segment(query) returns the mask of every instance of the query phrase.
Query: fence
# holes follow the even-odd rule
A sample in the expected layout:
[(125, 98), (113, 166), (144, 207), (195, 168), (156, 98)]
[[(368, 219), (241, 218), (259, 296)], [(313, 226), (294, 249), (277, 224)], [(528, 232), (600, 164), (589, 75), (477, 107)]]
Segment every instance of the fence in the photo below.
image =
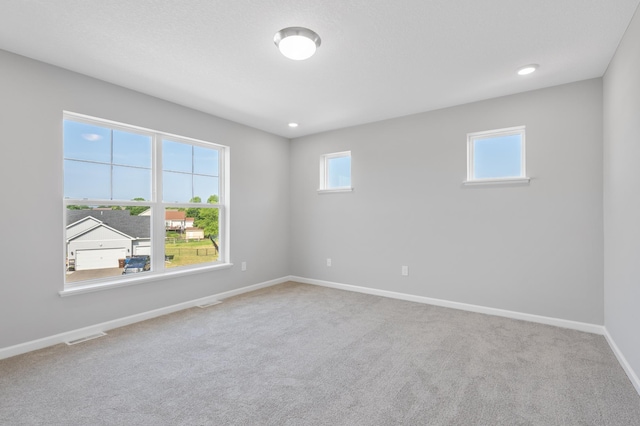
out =
[(182, 248), (166, 248), (165, 251), (166, 255), (177, 256), (183, 255), (192, 256), (213, 256), (218, 254), (216, 249), (212, 247), (206, 248)]

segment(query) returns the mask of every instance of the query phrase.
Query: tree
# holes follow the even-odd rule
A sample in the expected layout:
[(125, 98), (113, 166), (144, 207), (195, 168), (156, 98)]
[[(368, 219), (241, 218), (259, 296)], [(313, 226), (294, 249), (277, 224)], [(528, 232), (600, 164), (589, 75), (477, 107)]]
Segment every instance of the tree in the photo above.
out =
[(86, 205), (67, 205), (67, 209), (72, 210), (86, 210), (90, 209), (90, 207)]
[[(194, 225), (200, 227), (195, 223), (200, 217), (200, 211), (209, 209), (205, 209), (192, 207), (186, 209), (186, 216), (194, 219)], [(217, 195), (211, 195), (207, 200), (207, 204), (216, 204), (220, 201)], [(202, 202), (200, 197), (196, 196), (189, 201), (192, 203), (200, 203)]]
[(186, 217), (193, 218), (194, 218), (194, 221), (199, 218), (199, 214), (200, 208), (195, 208), (194, 207), (186, 209)]
[(194, 225), (199, 228), (203, 229), (205, 236), (209, 237), (210, 236), (214, 238), (218, 237), (219, 229), (218, 219), (219, 213), (217, 208), (199, 208), (199, 214), (198, 219), (195, 220)]
[[(210, 237), (217, 238), (219, 234), (219, 212), (217, 208), (198, 208), (197, 216), (192, 216), (195, 218), (194, 225), (199, 228), (203, 229), (205, 236)], [(218, 195), (211, 195), (207, 200), (207, 204), (217, 204), (219, 200)]]
[[(124, 209), (129, 211), (131, 215), (137, 216), (138, 215), (143, 212), (147, 210), (149, 208), (146, 206), (126, 206)], [(138, 197), (133, 199), (131, 200), (133, 201), (145, 201), (145, 199), (143, 198)]]

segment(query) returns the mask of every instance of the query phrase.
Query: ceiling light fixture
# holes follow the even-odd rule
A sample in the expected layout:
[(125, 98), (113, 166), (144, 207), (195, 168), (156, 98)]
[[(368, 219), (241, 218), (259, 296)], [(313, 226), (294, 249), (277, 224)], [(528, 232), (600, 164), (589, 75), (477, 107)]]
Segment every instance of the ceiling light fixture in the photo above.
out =
[(288, 27), (277, 32), (274, 37), (274, 42), (284, 56), (293, 60), (305, 60), (312, 56), (321, 43), (321, 40), (318, 34), (309, 29), (301, 27)]
[(288, 124), (289, 127), (294, 128), (298, 127), (298, 123), (292, 122)]
[(519, 74), (517, 75), (526, 75), (530, 74), (534, 72), (538, 69), (539, 65), (537, 64), (531, 64), (522, 67), (518, 69), (517, 73)]

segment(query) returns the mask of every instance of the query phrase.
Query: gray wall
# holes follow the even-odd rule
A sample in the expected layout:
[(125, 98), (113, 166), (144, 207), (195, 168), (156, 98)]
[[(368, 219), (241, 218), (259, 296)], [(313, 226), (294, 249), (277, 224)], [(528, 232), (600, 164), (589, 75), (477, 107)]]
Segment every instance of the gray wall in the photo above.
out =
[[(292, 273), (298, 276), (596, 324), (603, 324), (602, 117), (602, 80), (596, 79), (295, 139), (291, 144), (292, 218)], [(527, 174), (533, 178), (529, 186), (461, 187), (466, 175), (466, 133), (519, 125), (527, 125)], [(352, 150), (352, 174), (355, 190), (351, 193), (317, 194), (319, 155), (344, 150)], [(409, 277), (400, 276), (401, 265), (409, 265)], [(325, 258), (331, 258), (333, 265), (327, 268)]]
[[(0, 196), (2, 203), (2, 242), (0, 300), (0, 348), (163, 307), (233, 289), (289, 275), (289, 144), (288, 140), (100, 81), (5, 52), (0, 50), (0, 128), (2, 132), (2, 158)], [(231, 147), (231, 260), (237, 264), (230, 269), (62, 298), (57, 294), (63, 287), (64, 238), (62, 196), (62, 110), (71, 111), (223, 144)], [(248, 271), (240, 272), (240, 261), (248, 261)]]
[(605, 326), (636, 374), (640, 373), (640, 165), (640, 11), (636, 13), (604, 77), (604, 218), (605, 240)]

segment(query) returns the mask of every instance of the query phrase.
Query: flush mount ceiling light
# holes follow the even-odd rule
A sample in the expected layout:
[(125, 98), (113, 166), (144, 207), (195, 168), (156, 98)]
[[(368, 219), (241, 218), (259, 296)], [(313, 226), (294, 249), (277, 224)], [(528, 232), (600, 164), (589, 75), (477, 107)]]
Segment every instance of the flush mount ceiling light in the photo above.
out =
[(292, 122), (291, 121), (288, 125), (289, 127), (294, 128), (298, 127), (298, 123)]
[(274, 37), (274, 42), (284, 56), (293, 60), (305, 60), (312, 56), (321, 43), (321, 40), (318, 34), (309, 29), (301, 27), (288, 27), (277, 32)]
[(530, 74), (534, 72), (538, 69), (539, 65), (537, 64), (531, 64), (522, 67), (517, 70), (518, 75), (526, 75)]

